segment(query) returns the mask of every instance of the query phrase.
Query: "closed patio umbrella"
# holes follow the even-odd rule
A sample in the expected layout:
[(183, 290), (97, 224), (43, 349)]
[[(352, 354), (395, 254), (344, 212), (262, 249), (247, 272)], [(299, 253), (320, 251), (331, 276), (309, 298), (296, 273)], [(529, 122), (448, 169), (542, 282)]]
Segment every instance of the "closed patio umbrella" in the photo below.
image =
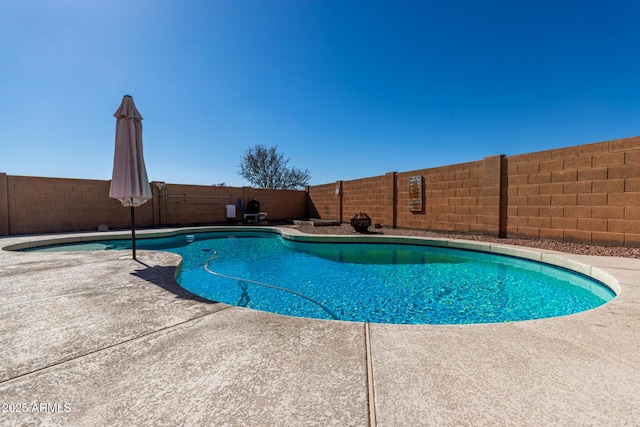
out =
[(109, 197), (117, 199), (126, 207), (130, 207), (133, 259), (136, 259), (135, 222), (134, 208), (143, 204), (152, 197), (151, 189), (147, 174), (143, 156), (142, 131), (142, 117), (136, 108), (132, 96), (125, 95), (119, 108), (114, 114), (116, 118), (116, 129), (114, 163)]

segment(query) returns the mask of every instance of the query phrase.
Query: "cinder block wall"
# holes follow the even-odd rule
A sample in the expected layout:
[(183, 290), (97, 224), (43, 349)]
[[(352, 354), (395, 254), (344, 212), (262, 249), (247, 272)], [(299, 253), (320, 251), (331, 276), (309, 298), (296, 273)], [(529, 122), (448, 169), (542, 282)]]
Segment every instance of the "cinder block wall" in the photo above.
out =
[(308, 211), (308, 216), (315, 218), (321, 218), (342, 221), (342, 199), (341, 195), (342, 189), (342, 180), (334, 183), (312, 186), (307, 187), (308, 199), (309, 206)]
[(0, 173), (0, 236), (5, 235), (9, 235), (9, 221), (8, 214), (9, 210), (8, 189), (8, 178), (6, 173)]
[[(158, 190), (158, 197), (152, 200), (159, 210), (158, 225), (165, 226), (192, 225), (200, 225), (226, 221), (226, 204), (236, 205), (237, 199), (243, 199), (243, 188), (173, 184), (166, 184)], [(236, 218), (241, 218), (239, 210)], [(158, 189), (158, 185), (154, 182), (154, 186)]]
[(374, 177), (356, 180), (343, 181), (342, 186), (342, 216), (344, 221), (348, 221), (358, 213), (365, 212), (375, 222), (383, 224), (391, 224), (390, 212), (386, 195), (394, 190), (388, 187), (389, 183), (385, 176)]
[[(501, 184), (504, 156), (493, 156), (480, 161), (400, 173), (392, 172), (380, 176), (309, 187), (308, 191), (311, 202), (320, 218), (341, 220), (347, 223), (357, 212), (365, 212), (375, 221), (387, 226), (428, 229), (445, 231), (476, 232), (500, 235)], [(423, 210), (415, 213), (409, 209), (409, 179), (418, 176), (423, 177)]]
[[(130, 227), (130, 208), (123, 207), (119, 201), (108, 197), (110, 181), (16, 176), (10, 176), (0, 172), (0, 235), (9, 235), (96, 230), (102, 223), (113, 229), (125, 229)], [(136, 227), (145, 228), (160, 226), (200, 225), (226, 222), (226, 204), (235, 204), (239, 198), (244, 209), (249, 200), (254, 198), (260, 202), (262, 211), (268, 212), (268, 219), (276, 220), (307, 217), (307, 195), (306, 191), (253, 189), (248, 187), (222, 187), (170, 184), (152, 182), (153, 199), (135, 209)], [(242, 220), (242, 212), (237, 210), (237, 220)]]
[[(479, 215), (482, 213), (479, 208), (479, 202), (480, 192), (479, 181), (482, 177), (482, 161), (478, 161), (441, 167), (398, 173), (397, 184), (397, 226), (402, 227), (445, 231), (472, 232), (484, 231), (479, 222)], [(424, 208), (422, 212), (412, 212), (409, 208), (409, 178), (422, 175), (424, 181), (423, 198), (423, 204)]]
[[(9, 235), (90, 230), (96, 230), (99, 225), (104, 224), (112, 228), (127, 228), (130, 223), (130, 209), (124, 207), (116, 200), (108, 198), (109, 181), (13, 176), (6, 176), (7, 188), (7, 210), (3, 213), (8, 221), (8, 231)], [(150, 204), (136, 208), (136, 224), (142, 227), (150, 227), (154, 221)]]
[[(391, 172), (381, 176), (342, 182), (340, 194), (334, 194), (335, 184), (308, 187), (309, 198), (320, 218), (348, 220), (355, 212), (362, 211), (384, 225), (442, 231), (471, 232), (502, 236), (550, 239), (571, 242), (632, 246), (640, 246), (640, 137), (628, 138), (511, 156), (491, 156), (478, 161), (400, 173)], [(423, 210), (419, 212), (409, 210), (409, 178), (423, 176)]]
[[(387, 226), (406, 228), (416, 228), (445, 231), (474, 232), (501, 235), (506, 232), (506, 227), (502, 226), (500, 213), (504, 197), (501, 192), (501, 182), (505, 180), (504, 173), (504, 156), (493, 156), (480, 161), (400, 173), (390, 172), (381, 176), (308, 187), (309, 198), (313, 207), (309, 212), (315, 212), (319, 218), (339, 220), (347, 222), (358, 212), (365, 212), (375, 221)], [(418, 176), (423, 177), (423, 211), (412, 212), (409, 207), (409, 179)]]
[[(375, 221), (387, 226), (445, 231), (472, 232), (501, 236), (540, 238), (571, 242), (633, 246), (640, 246), (640, 137), (628, 138), (511, 156), (493, 156), (472, 162), (400, 173), (390, 172), (385, 175), (308, 187), (306, 191), (291, 191), (152, 183), (154, 198), (136, 210), (136, 224), (140, 227), (217, 223), (226, 221), (225, 205), (241, 199), (243, 207), (254, 197), (271, 219), (301, 218), (310, 216), (347, 222), (357, 212), (365, 212)], [(0, 172), (0, 235), (94, 230), (102, 223), (114, 228), (129, 228), (129, 210), (108, 197), (109, 181), (11, 176)], [(409, 208), (409, 179), (416, 176), (423, 177), (423, 211), (413, 213)]]
[(512, 156), (508, 157), (508, 236), (551, 239), (563, 241), (624, 246), (640, 246), (640, 137), (635, 137)]
[(243, 187), (244, 197), (244, 207), (251, 199), (256, 199), (260, 204), (260, 210), (268, 213), (267, 220), (282, 220), (296, 218), (304, 218), (308, 216), (307, 209), (307, 195), (306, 191), (294, 190), (285, 190), (259, 189), (248, 187)]

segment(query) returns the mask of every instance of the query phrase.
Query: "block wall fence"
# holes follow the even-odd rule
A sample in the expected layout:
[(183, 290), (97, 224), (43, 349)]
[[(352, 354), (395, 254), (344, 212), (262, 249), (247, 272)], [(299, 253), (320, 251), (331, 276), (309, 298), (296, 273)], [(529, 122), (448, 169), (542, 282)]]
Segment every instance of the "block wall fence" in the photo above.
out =
[[(119, 201), (108, 197), (110, 181), (75, 179), (11, 176), (0, 172), (0, 235), (11, 235), (81, 231), (95, 231), (102, 223), (112, 229), (125, 229), (130, 227), (130, 209), (122, 206)], [(248, 187), (225, 187), (169, 184), (162, 182), (151, 182), (153, 198), (135, 210), (137, 228), (191, 225), (207, 225), (227, 222), (226, 204), (246, 206), (247, 202), (255, 198), (260, 202), (260, 209), (268, 213), (268, 219), (302, 218), (307, 214), (307, 195), (305, 191), (255, 189)], [(242, 213), (236, 208), (237, 219), (242, 220)]]
[[(310, 213), (321, 218), (347, 221), (358, 212), (365, 212), (375, 221), (385, 226), (450, 232), (479, 233), (503, 237), (538, 238), (569, 242), (638, 247), (640, 243), (640, 137), (628, 138), (510, 156), (498, 155), (471, 162), (399, 173), (392, 172), (379, 176), (309, 187)], [(423, 209), (417, 212), (410, 209), (410, 179), (419, 176), (423, 183), (422, 193)]]
[[(423, 229), (437, 231), (487, 234), (502, 237), (539, 238), (571, 242), (640, 247), (640, 137), (628, 138), (510, 156), (498, 155), (471, 162), (404, 172), (391, 172), (378, 176), (311, 186), (304, 191), (187, 185), (152, 182), (153, 199), (136, 209), (136, 226), (143, 228), (188, 225), (206, 225), (226, 222), (225, 205), (240, 203), (244, 206), (254, 197), (271, 220), (312, 217), (347, 222), (358, 212), (365, 212), (376, 222), (388, 227)], [(96, 230), (102, 223), (113, 229), (129, 228), (129, 210), (108, 197), (109, 181), (15, 176), (0, 173), (0, 235), (7, 235)], [(410, 191), (410, 183), (417, 179), (421, 182), (422, 210), (410, 209), (410, 201), (417, 196)]]

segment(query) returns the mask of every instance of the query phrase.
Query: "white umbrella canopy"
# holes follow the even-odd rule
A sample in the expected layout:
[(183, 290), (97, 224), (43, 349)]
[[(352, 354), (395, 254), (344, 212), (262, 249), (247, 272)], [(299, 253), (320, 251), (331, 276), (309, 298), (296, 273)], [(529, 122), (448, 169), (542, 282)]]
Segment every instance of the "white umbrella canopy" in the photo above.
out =
[(131, 221), (132, 237), (133, 259), (136, 259), (135, 230), (135, 222), (134, 209), (152, 198), (152, 193), (145, 166), (143, 154), (142, 131), (142, 117), (137, 109), (131, 96), (125, 95), (119, 108), (114, 114), (116, 118), (116, 129), (114, 163), (109, 197), (119, 200), (123, 206), (131, 208)]

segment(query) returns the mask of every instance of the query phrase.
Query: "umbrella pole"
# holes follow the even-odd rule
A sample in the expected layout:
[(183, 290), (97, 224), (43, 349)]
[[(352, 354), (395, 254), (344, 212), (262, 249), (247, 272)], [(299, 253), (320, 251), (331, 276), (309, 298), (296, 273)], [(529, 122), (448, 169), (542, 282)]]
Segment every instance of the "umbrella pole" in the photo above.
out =
[(136, 254), (136, 248), (135, 227), (135, 222), (134, 207), (132, 206), (130, 207), (131, 217), (131, 229), (132, 235), (132, 249), (133, 259), (137, 261)]

